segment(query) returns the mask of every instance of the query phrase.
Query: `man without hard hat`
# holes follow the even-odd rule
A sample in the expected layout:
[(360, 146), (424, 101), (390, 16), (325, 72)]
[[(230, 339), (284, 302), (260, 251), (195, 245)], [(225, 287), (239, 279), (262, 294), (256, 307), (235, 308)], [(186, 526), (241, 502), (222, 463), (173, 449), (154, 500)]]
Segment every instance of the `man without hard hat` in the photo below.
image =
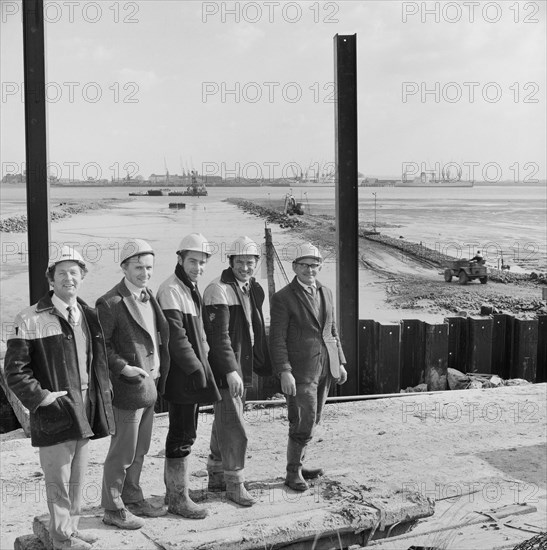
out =
[(204, 299), (212, 330), (210, 342), (211, 348), (209, 356), (212, 368), (223, 399), (214, 405), (215, 415), (211, 433), (210, 450), (207, 467), (209, 476), (208, 488), (212, 491), (226, 490), (227, 498), (242, 506), (251, 506), (255, 500), (245, 487), (244, 469), (247, 446), (247, 438), (243, 413), (246, 389), (252, 386), (253, 372), (262, 375), (271, 374), (271, 369), (262, 308), (265, 292), (253, 276), (260, 256), (259, 246), (246, 235), (236, 239), (228, 249), (229, 266), (220, 276), (209, 284), (204, 292)]
[(198, 285), (212, 250), (204, 235), (193, 233), (183, 238), (177, 249), (177, 262), (174, 273), (161, 284), (158, 293), (158, 300), (168, 321), (170, 334), (169, 347), (171, 359), (171, 365), (163, 397), (168, 401), (169, 417), (169, 428), (166, 441), (165, 477), (168, 507), (171, 513), (194, 519), (201, 519), (207, 516), (208, 510), (195, 504), (189, 496), (189, 456), (197, 435), (197, 423), (200, 403), (210, 403), (221, 399), (208, 360), (209, 347), (207, 341), (208, 323)]
[(143, 517), (156, 517), (166, 514), (166, 508), (153, 506), (144, 496), (140, 481), (144, 460), (149, 448), (153, 427), (154, 407), (157, 397), (157, 387), (161, 391), (165, 384), (169, 366), (168, 339), (168, 325), (160, 307), (149, 287), (154, 268), (155, 254), (150, 244), (141, 239), (132, 239), (125, 243), (121, 251), (120, 262), (123, 278), (110, 290), (98, 299), (96, 305), (105, 336), (112, 387), (116, 433), (112, 438), (107, 456), (104, 462), (101, 505), (104, 509), (103, 523), (125, 529), (138, 529), (144, 525)]
[(23, 310), (16, 318), (14, 332), (8, 340), (5, 358), (5, 372), (8, 385), (30, 413), (31, 444), (39, 449), (39, 456), (44, 475), (50, 520), (49, 529), (54, 549), (89, 549), (98, 538), (78, 528), (85, 474), (88, 463), (88, 440), (109, 436), (114, 432), (110, 387), (103, 333), (95, 310), (77, 296), (88, 269), (82, 257), (74, 248), (64, 246), (50, 258), (46, 274), (51, 290), (36, 304)]
[(343, 384), (348, 377), (344, 366), (346, 362), (337, 332), (332, 292), (317, 280), (323, 261), (321, 254), (315, 245), (308, 243), (298, 248), (292, 265), (295, 277), (289, 284), (272, 296), (271, 309), (270, 344), (273, 371), (280, 377), (282, 390), (287, 399), (289, 426), (289, 435), (287, 451), (286, 485), (297, 491), (308, 490), (306, 479), (312, 479), (324, 473), (321, 468), (312, 469), (303, 467), (307, 446), (312, 438), (315, 426), (319, 421), (332, 383)]

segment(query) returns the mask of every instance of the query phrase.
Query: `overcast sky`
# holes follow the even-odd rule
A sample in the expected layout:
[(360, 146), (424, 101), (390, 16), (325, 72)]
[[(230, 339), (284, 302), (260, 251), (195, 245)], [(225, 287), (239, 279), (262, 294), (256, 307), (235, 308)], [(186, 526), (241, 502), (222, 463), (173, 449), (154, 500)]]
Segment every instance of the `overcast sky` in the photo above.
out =
[[(191, 167), (209, 174), (230, 176), (239, 168), (243, 176), (281, 177), (283, 169), (292, 176), (291, 161), (305, 169), (311, 164), (328, 170), (334, 160), (334, 35), (357, 33), (359, 133), (359, 170), (366, 175), (400, 176), (404, 162), (434, 167), (434, 162), (461, 164), (464, 178), (473, 169), (473, 178), (545, 178), (546, 132), (545, 128), (546, 40), (545, 2), (410, 2), (388, 1), (310, 2), (195, 2), (179, 0), (72, 2), (62, 0), (46, 2), (46, 63), (48, 90), (49, 161), (61, 177), (125, 176), (124, 166), (133, 174), (165, 173), (164, 159), (171, 174)], [(24, 161), (23, 71), (21, 1), (1, 0), (1, 150), (2, 176)]]

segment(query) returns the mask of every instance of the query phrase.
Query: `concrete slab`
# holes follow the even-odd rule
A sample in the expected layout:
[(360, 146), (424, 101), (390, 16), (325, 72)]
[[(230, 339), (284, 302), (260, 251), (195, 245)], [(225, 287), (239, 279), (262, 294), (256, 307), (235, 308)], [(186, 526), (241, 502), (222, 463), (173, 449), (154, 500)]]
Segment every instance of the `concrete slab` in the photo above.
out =
[[(199, 502), (206, 502), (210, 515), (202, 520), (192, 520), (169, 514), (161, 518), (147, 519), (144, 528), (136, 531), (124, 531), (102, 524), (102, 511), (98, 508), (82, 517), (80, 528), (90, 530), (100, 538), (93, 546), (94, 550), (120, 548), (143, 550), (162, 548), (169, 550), (201, 549), (244, 550), (283, 547), (314, 541), (316, 546), (325, 540), (342, 541), (344, 546), (363, 543), (374, 536), (384, 537), (392, 527), (404, 525), (408, 528), (421, 518), (431, 516), (434, 511), (434, 502), (419, 494), (407, 493), (404, 498), (395, 493), (388, 496), (371, 494), (369, 489), (351, 482), (343, 475), (337, 478), (325, 477), (312, 484), (311, 489), (305, 493), (298, 493), (286, 487), (281, 479), (247, 484), (249, 489), (259, 502), (251, 508), (242, 508), (227, 500), (224, 493), (212, 493), (204, 491), (193, 491), (192, 497)], [(48, 550), (52, 548), (48, 530), (49, 515), (34, 518), (33, 530)], [(151, 501), (156, 505), (161, 505), (161, 498), (157, 497)], [(22, 546), (21, 550), (31, 550)]]

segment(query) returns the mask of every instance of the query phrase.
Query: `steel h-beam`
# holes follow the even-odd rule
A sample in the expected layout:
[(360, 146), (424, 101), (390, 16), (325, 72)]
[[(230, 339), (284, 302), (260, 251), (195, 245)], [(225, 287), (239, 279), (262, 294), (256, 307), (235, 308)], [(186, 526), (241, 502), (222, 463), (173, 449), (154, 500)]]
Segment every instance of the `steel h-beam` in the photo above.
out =
[(357, 93), (356, 35), (334, 35), (336, 112), (335, 119), (336, 145), (336, 225), (338, 248), (337, 275), (337, 319), (342, 344), (348, 365), (348, 382), (339, 388), (342, 395), (359, 394), (358, 349), (359, 304), (358, 265), (358, 204)]
[(29, 274), (29, 284), (30, 304), (36, 303), (48, 288), (45, 275), (47, 265), (50, 229), (49, 212), (49, 186), (47, 170), (47, 133), (46, 118), (44, 12), (43, 0), (23, 0), (24, 79), (25, 116), (26, 159), (27, 220), (28, 224)]

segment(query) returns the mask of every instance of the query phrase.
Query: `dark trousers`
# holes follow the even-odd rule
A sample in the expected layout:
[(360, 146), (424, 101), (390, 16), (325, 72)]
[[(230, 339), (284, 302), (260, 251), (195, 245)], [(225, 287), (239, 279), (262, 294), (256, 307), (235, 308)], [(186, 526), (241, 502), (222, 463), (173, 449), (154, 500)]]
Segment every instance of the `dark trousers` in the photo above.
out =
[(324, 349), (319, 360), (320, 364), (319, 375), (313, 382), (296, 384), (296, 396), (285, 396), (287, 401), (289, 426), (289, 438), (302, 446), (306, 446), (312, 439), (315, 427), (320, 421), (322, 413), (333, 379), (329, 367), (328, 353)]
[(169, 422), (169, 427), (166, 442), (166, 450), (165, 454), (166, 458), (182, 458), (188, 456), (196, 439), (199, 410), (199, 404), (179, 404), (168, 402)]

